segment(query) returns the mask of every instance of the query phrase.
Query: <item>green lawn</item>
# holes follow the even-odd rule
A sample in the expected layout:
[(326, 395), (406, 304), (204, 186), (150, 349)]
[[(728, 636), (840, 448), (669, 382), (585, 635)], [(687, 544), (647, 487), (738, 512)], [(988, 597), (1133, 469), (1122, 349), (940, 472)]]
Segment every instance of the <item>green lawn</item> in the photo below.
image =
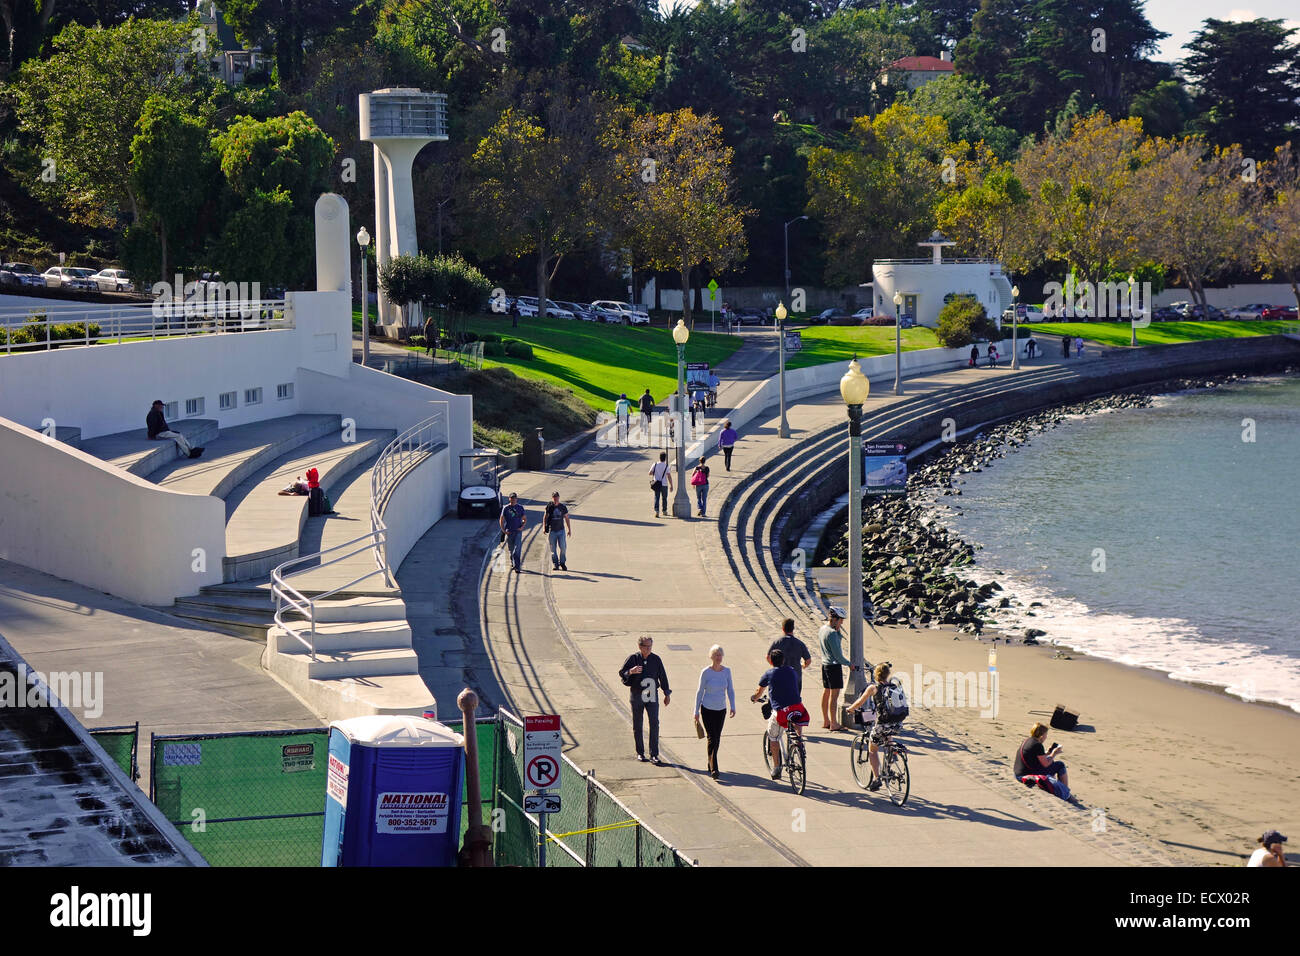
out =
[[(802, 350), (787, 356), (787, 368), (793, 369), (833, 362), (846, 362), (855, 356), (865, 357), (893, 352), (895, 347), (895, 329), (891, 326), (814, 326), (802, 330)], [(937, 347), (939, 343), (933, 330), (923, 327), (902, 330), (902, 350), (911, 350)]]
[[(1139, 346), (1169, 344), (1223, 338), (1276, 334), (1300, 329), (1296, 322), (1270, 322), (1247, 320), (1155, 322), (1144, 328), (1137, 328), (1137, 339)], [(1020, 325), (1022, 336), (1027, 329), (1037, 336), (1045, 335), (1058, 336), (1066, 334), (1108, 346), (1128, 346), (1130, 342), (1130, 324), (1126, 322), (1070, 322), (1066, 323), (1037, 323)], [(1044, 343), (1044, 351), (1050, 353), (1050, 344)]]
[[(532, 344), (534, 356), (531, 360), (508, 358), (485, 359), (484, 368), (505, 367), (522, 377), (549, 382), (567, 388), (598, 411), (611, 411), (621, 391), (634, 401), (648, 386), (658, 402), (676, 389), (676, 349), (669, 331), (663, 328), (619, 326), (562, 319), (520, 318), (518, 328), (512, 328), (510, 317), (479, 316), (468, 321), (469, 330), (479, 334), (490, 333)], [(695, 331), (686, 347), (686, 362), (706, 361), (715, 366), (735, 352), (743, 343), (739, 336)]]

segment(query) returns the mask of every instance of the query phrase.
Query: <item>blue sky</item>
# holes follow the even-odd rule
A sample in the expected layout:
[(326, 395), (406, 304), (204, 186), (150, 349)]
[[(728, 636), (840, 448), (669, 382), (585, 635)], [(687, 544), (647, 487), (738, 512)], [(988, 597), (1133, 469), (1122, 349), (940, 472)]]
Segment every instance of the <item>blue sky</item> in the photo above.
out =
[[(1230, 0), (1148, 0), (1146, 6), (1148, 19), (1158, 29), (1171, 35), (1161, 43), (1156, 58), (1169, 61), (1180, 59), (1186, 54), (1181, 48), (1201, 26), (1206, 18), (1235, 21), (1254, 19), (1258, 17), (1287, 20), (1291, 26), (1300, 27), (1300, 10), (1297, 6), (1297, 0), (1245, 0), (1241, 6), (1234, 6)], [(680, 0), (660, 0), (660, 9), (668, 10)], [(689, 0), (683, 0), (689, 6), (695, 5)], [(1293, 40), (1300, 39), (1299, 33)]]

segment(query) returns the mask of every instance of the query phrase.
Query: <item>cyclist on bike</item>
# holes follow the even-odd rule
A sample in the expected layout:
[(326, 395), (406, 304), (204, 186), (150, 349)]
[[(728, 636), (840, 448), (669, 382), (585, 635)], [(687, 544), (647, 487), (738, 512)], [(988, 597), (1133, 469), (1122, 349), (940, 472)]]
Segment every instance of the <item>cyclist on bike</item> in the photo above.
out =
[(771, 712), (767, 727), (768, 744), (772, 757), (773, 766), (772, 779), (779, 779), (781, 772), (780, 738), (782, 731), (788, 724), (792, 726), (796, 735), (801, 736), (801, 726), (811, 721), (811, 717), (801, 701), (798, 686), (798, 676), (793, 669), (784, 663), (784, 654), (778, 649), (772, 649), (767, 658), (773, 666), (760, 677), (758, 688), (751, 697), (751, 701), (756, 701), (767, 687)]
[(868, 756), (873, 776), (867, 790), (878, 791), (881, 785), (880, 762), (878, 751), (879, 742), (883, 738), (882, 729), (877, 720), (879, 711), (878, 704), (883, 697), (892, 670), (887, 662), (875, 667), (874, 682), (869, 685), (860, 697), (847, 707), (850, 712), (863, 712), (863, 732), (870, 730)]

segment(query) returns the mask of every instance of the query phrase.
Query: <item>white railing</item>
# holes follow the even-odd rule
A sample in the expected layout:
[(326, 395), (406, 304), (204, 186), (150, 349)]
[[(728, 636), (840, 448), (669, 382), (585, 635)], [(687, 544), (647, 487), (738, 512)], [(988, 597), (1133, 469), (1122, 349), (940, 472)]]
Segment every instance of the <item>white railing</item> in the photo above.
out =
[(285, 300), (245, 300), (202, 300), (167, 304), (159, 303), (93, 308), (30, 307), (22, 310), (0, 310), (0, 337), (6, 353), (98, 344), (111, 344), (165, 338), (294, 328), (292, 305)]
[[(918, 258), (901, 258), (877, 259), (873, 260), (874, 264), (888, 265), (905, 264), (919, 264), (924, 265), (933, 264), (933, 257), (920, 257)], [(995, 271), (1001, 271), (1002, 263), (996, 260), (980, 258), (943, 258), (940, 264), (982, 264), (999, 267)]]
[[(437, 445), (447, 443), (447, 403), (442, 403), (443, 407), (433, 416), (400, 434), (384, 448), (371, 471), (371, 531), (348, 541), (316, 553), (298, 557), (276, 567), (271, 573), (271, 587), (275, 602), (275, 623), (307, 648), (312, 660), (316, 659), (317, 604), (376, 575), (382, 575), (386, 587), (393, 587), (392, 572), (387, 562), (386, 547), (387, 529), (382, 518), (383, 509), (392, 490), (408, 469), (421, 460)], [(287, 578), (334, 565), (368, 552), (372, 555), (376, 566), (348, 582), (309, 596), (287, 582)], [(289, 621), (289, 615), (301, 618)]]

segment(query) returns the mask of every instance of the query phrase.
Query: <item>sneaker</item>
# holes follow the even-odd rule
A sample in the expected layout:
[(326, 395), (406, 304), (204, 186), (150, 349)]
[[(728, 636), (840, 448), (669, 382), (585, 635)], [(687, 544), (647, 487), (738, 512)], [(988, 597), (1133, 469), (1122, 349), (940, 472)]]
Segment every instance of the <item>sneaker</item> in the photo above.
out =
[(874, 776), (869, 783), (867, 789), (872, 792), (878, 791), (881, 787), (882, 783), (880, 779)]
[(558, 570), (560, 569), (560, 565), (558, 563), (554, 563), (553, 566), (553, 570)]
[(560, 567), (560, 569), (567, 572), (567, 566), (568, 565), (563, 562), (561, 562)]
[(657, 755), (650, 758), (650, 762), (654, 764), (655, 766), (662, 767), (666, 765), (664, 761)]
[(647, 762), (647, 758), (644, 754), (638, 753), (635, 758), (640, 762)]
[(659, 517), (659, 511), (657, 510), (655, 510), (654, 515), (656, 518)]

